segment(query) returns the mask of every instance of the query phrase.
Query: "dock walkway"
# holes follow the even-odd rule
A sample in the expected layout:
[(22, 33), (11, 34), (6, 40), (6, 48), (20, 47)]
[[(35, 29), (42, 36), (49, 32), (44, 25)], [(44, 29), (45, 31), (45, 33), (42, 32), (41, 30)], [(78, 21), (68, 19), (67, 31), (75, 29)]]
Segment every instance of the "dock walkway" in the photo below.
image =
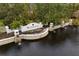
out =
[[(44, 29), (46, 30), (41, 33), (33, 34), (21, 34), (19, 35), (21, 39), (27, 39), (25, 40), (29, 39), (32, 40), (42, 38), (48, 35), (49, 31), (52, 31), (60, 28), (64, 28), (65, 26), (72, 25), (72, 20), (68, 21), (70, 22), (64, 23), (63, 23), (60, 25), (53, 26), (53, 24), (49, 24), (51, 25), (46, 29)], [(11, 37), (0, 39), (0, 46), (3, 45), (10, 43), (15, 42), (15, 36), (13, 34), (12, 37)]]

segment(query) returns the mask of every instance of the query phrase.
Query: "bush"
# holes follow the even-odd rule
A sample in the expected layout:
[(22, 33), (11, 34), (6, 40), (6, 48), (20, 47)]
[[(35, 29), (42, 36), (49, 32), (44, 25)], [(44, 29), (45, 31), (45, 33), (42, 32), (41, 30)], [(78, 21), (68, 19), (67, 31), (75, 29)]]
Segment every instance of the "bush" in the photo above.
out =
[(4, 26), (4, 20), (0, 20), (0, 26)]
[(18, 21), (13, 21), (10, 25), (10, 26), (12, 29), (16, 29), (20, 27), (20, 22)]
[(79, 19), (73, 19), (73, 25), (79, 26)]

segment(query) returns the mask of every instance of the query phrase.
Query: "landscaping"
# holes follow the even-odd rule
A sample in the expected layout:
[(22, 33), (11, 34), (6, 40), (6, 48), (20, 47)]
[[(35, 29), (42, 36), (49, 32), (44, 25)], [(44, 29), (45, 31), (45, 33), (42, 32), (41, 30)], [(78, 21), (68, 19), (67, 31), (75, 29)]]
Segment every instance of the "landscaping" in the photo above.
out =
[(77, 4), (73, 3), (70, 4), (66, 3), (61, 3), (61, 4), (59, 3), (55, 4), (57, 3), (53, 4), (40, 4), (42, 3), (38, 4), (11, 4), (5, 3), (7, 4), (0, 4), (0, 26), (4, 26), (7, 25), (11, 27), (9, 28), (16, 29), (14, 28), (18, 28), (21, 26), (19, 25), (24, 25), (28, 24), (32, 22), (42, 22), (44, 24), (48, 24), (49, 22), (53, 22), (55, 25), (60, 24), (63, 19), (66, 23), (68, 20), (69, 19), (72, 17), (73, 12), (77, 11), (78, 9), (79, 11), (79, 4), (75, 3)]

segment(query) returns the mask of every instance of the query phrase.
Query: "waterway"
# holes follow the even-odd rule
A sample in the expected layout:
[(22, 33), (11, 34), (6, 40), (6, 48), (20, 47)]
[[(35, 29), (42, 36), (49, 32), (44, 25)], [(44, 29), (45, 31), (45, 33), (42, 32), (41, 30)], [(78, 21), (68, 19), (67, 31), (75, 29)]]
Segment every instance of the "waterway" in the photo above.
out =
[(3, 56), (79, 56), (79, 29), (71, 28), (72, 27), (67, 27), (64, 29), (59, 29), (53, 32), (50, 32), (48, 36), (44, 38), (38, 40), (32, 41), (28, 41), (24, 40), (22, 41), (22, 45), (20, 46), (16, 45), (18, 44), (12, 43), (6, 45), (0, 46), (0, 55)]

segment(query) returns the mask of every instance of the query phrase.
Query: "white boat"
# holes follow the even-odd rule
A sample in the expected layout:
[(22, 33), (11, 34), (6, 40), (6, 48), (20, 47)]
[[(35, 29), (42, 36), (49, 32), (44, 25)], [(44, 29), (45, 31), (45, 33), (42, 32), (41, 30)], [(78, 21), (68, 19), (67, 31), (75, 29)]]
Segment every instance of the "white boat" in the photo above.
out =
[[(31, 23), (25, 26), (22, 26), (21, 28), (21, 32), (23, 33), (19, 34), (19, 30), (15, 30), (9, 31), (9, 30), (10, 29), (6, 27), (6, 30), (7, 28), (8, 30), (7, 29), (6, 32), (8, 34), (9, 34), (13, 32), (14, 32), (14, 35), (10, 37), (0, 39), (0, 46), (3, 45), (10, 43), (15, 42), (15, 36), (18, 34), (21, 39), (30, 40), (40, 39), (46, 37), (47, 36), (49, 31), (48, 32), (48, 28), (43, 28), (43, 26), (40, 22), (39, 24), (37, 23)], [(29, 33), (27, 32), (32, 31), (34, 32)]]
[[(19, 35), (21, 39), (32, 40), (39, 39), (44, 37), (48, 35), (48, 28), (43, 28), (43, 24), (41, 23), (37, 23), (33, 22), (35, 23), (31, 23), (25, 26), (21, 26), (21, 30), (22, 34), (20, 35)], [(31, 33), (27, 33), (31, 31), (32, 31)], [(26, 32), (26, 33), (25, 34), (25, 32)]]
[(41, 31), (42, 32), (31, 34), (22, 34), (20, 35), (21, 39), (32, 40), (39, 39), (43, 38), (47, 36), (49, 31), (48, 32), (48, 28), (46, 28)]

